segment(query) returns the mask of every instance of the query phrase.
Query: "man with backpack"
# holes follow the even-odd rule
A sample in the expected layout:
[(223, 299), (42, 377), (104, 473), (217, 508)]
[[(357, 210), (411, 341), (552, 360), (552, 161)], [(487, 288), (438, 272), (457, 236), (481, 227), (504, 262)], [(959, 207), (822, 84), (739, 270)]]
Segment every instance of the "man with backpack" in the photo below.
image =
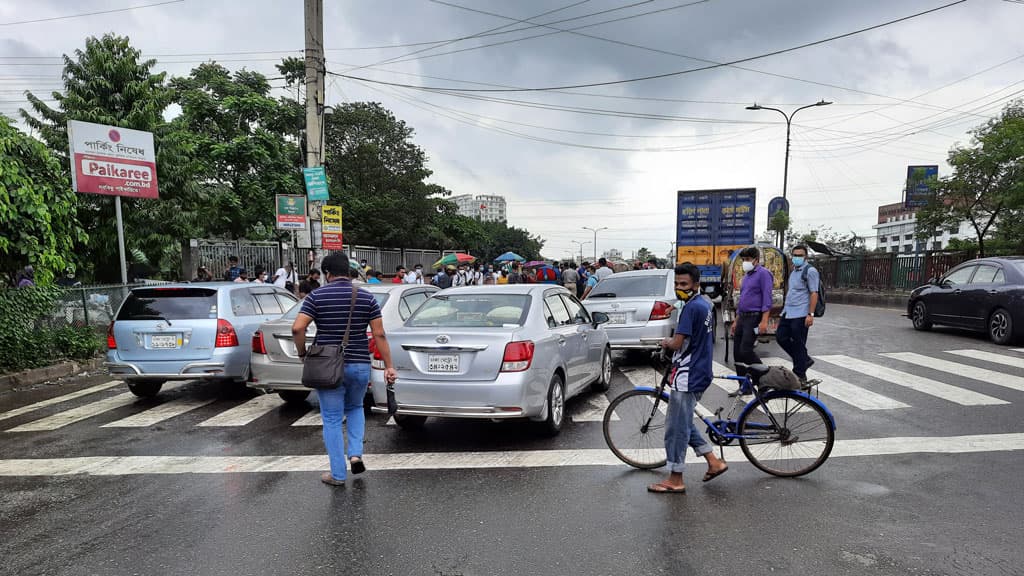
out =
[(793, 266), (788, 283), (788, 288), (782, 317), (779, 322), (776, 334), (777, 342), (793, 359), (793, 371), (804, 385), (807, 379), (806, 370), (815, 362), (809, 356), (807, 350), (808, 329), (813, 325), (815, 316), (820, 316), (823, 312), (823, 302), (819, 302), (820, 278), (819, 272), (807, 262), (807, 248), (803, 245), (797, 245), (791, 250)]

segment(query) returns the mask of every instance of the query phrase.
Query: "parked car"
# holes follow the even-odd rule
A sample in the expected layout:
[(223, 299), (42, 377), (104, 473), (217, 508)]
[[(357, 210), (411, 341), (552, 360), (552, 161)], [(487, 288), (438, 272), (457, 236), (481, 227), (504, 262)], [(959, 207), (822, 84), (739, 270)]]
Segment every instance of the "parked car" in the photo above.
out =
[[(428, 417), (465, 418), (492, 420), (526, 418), (540, 422), (546, 433), (557, 434), (562, 427), (567, 399), (588, 389), (606, 390), (610, 383), (612, 364), (607, 335), (602, 325), (609, 320), (602, 312), (591, 314), (562, 286), (516, 284), (445, 289), (428, 300), (401, 327), (389, 333), (391, 353), (398, 376), (394, 391), (398, 406), (396, 421), (402, 427), (420, 427)], [(386, 412), (386, 395), (383, 376), (384, 363), (371, 344), (373, 356), (371, 376), (375, 412)]]
[(915, 289), (909, 297), (907, 310), (916, 330), (929, 330), (934, 323), (955, 326), (986, 332), (995, 344), (1007, 344), (1024, 335), (1024, 256), (976, 259), (961, 264), (952, 269), (939, 279), (932, 279), (929, 284)]
[(114, 321), (109, 325), (107, 361), (105, 365), (114, 377), (123, 379), (134, 394), (141, 397), (155, 396), (165, 381), (199, 379), (244, 382), (248, 377), (251, 338), (260, 324), (280, 316), (297, 301), (295, 295), (269, 284), (219, 282), (198, 284), (175, 284), (133, 289), (120, 307)]
[(677, 298), (674, 289), (674, 270), (656, 269), (621, 272), (605, 278), (591, 292), (583, 304), (589, 312), (602, 312), (608, 315), (609, 321), (605, 327), (611, 347), (617, 349), (656, 349), (661, 339), (671, 336), (678, 322)]
[[(284, 401), (296, 403), (304, 402), (311, 390), (301, 384), (302, 364), (298, 357), (291, 330), (292, 325), (301, 308), (297, 305), (280, 317), (262, 325), (252, 338), (251, 373), (249, 387), (269, 392), (277, 392)], [(359, 284), (359, 287), (372, 293), (381, 309), (382, 319), (386, 333), (398, 327), (421, 305), (432, 295), (440, 289), (431, 285), (397, 284)], [(307, 333), (307, 343), (312, 343), (316, 333), (315, 323), (311, 323)]]

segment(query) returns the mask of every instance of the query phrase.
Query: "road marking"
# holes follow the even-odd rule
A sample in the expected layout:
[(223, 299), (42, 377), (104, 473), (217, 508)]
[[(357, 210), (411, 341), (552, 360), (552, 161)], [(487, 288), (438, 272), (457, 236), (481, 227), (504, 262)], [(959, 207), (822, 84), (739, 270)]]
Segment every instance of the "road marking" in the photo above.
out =
[(25, 432), (54, 430), (121, 407), (130, 405), (139, 400), (134, 394), (127, 392), (65, 411), (27, 423), (6, 431), (9, 432)]
[(323, 426), (322, 417), (319, 408), (314, 408), (301, 418), (295, 421), (291, 426)]
[[(574, 422), (603, 422), (604, 415), (609, 405), (609, 401), (607, 397), (604, 393), (597, 393), (589, 397), (582, 398), (575, 404), (571, 420)], [(613, 419), (617, 420), (619, 418), (613, 415)]]
[[(72, 475), (105, 476), (169, 474), (203, 474), (323, 471), (329, 466), (327, 455), (299, 455), (295, 456), (130, 456), (108, 457), (101, 456), (43, 459), (14, 459), (0, 460), (0, 476), (61, 476)], [(626, 466), (608, 450), (601, 449), (376, 454), (364, 455), (370, 471), (557, 467), (580, 466)], [(862, 457), (911, 454), (946, 454), (1024, 451), (1024, 433), (936, 437), (901, 437), (836, 440), (830, 458)], [(743, 457), (738, 447), (728, 445), (725, 449), (727, 461), (741, 462)], [(702, 458), (689, 454), (686, 462), (702, 462)]]
[[(624, 373), (630, 381), (635, 387), (642, 386), (656, 387), (661, 378), (661, 374), (651, 367), (641, 368)], [(702, 418), (706, 417), (710, 419), (714, 419), (714, 414), (698, 401), (695, 407), (695, 413), (698, 417)], [(658, 408), (663, 414), (667, 414), (667, 402), (657, 404)], [(643, 376), (637, 375), (637, 379), (634, 379), (633, 374), (640, 372), (646, 373)], [(639, 383), (641, 382), (653, 382), (653, 384)]]
[[(819, 392), (862, 410), (886, 410), (904, 408), (908, 409), (909, 405), (814, 370), (807, 370), (807, 378), (821, 380), (817, 387)], [(784, 366), (790, 363), (783, 358), (773, 357), (762, 358), (763, 363), (769, 365)]]
[(284, 404), (284, 400), (275, 394), (264, 394), (256, 397), (244, 403), (234, 407), (197, 425), (203, 427), (223, 427), (244, 426)]
[(1001, 364), (1017, 368), (1024, 369), (1024, 358), (1020, 358), (1013, 356), (1008, 356), (975, 349), (965, 349), (961, 350), (948, 350), (946, 353), (993, 363)]
[(8, 419), (40, 409), (49, 406), (111, 388), (120, 384), (120, 381), (110, 381), (63, 395), (38, 402), (2, 413), (0, 413), (0, 420)]
[(1009, 402), (966, 389), (950, 385), (917, 375), (896, 370), (858, 359), (843, 355), (815, 356), (815, 358), (882, 380), (965, 406), (976, 405), (992, 405), (1009, 404)]
[(1020, 391), (1024, 391), (1024, 378), (972, 366), (907, 352), (899, 353), (883, 353), (882, 356), (891, 358), (928, 368), (1009, 388)]
[(1024, 353), (1024, 348), (1014, 348), (1009, 350), (1020, 353)]
[(101, 426), (105, 428), (112, 427), (144, 427), (154, 425), (162, 421), (175, 417), (206, 405), (212, 403), (215, 399), (190, 399), (186, 398), (167, 402), (153, 408), (108, 424)]

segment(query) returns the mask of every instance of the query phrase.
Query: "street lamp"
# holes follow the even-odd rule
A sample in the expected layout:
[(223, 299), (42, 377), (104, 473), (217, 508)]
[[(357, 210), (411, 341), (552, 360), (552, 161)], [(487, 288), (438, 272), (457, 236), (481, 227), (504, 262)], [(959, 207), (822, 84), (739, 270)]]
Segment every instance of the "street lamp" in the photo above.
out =
[(592, 231), (594, 235), (593, 245), (594, 253), (594, 261), (597, 262), (597, 249), (596, 245), (597, 233), (600, 231), (609, 229), (607, 227), (595, 228), (586, 227), (582, 227), (582, 229)]
[(575, 244), (579, 245), (580, 260), (580, 264), (582, 265), (583, 259), (583, 246), (586, 244), (592, 243), (590, 241), (586, 241), (582, 242), (573, 240), (571, 242)]
[[(762, 106), (756, 104), (746, 107), (747, 110), (770, 110), (775, 111), (783, 115), (786, 120), (787, 131), (785, 154), (783, 192), (781, 196), (785, 199), (787, 195), (788, 177), (788, 168), (790, 148), (790, 144), (791, 122), (796, 113), (802, 110), (809, 108), (830, 105), (832, 102), (821, 100), (819, 102), (797, 108), (793, 112), (788, 115), (783, 111), (777, 108)], [(782, 240), (783, 234), (780, 230), (778, 233), (778, 239), (780, 250), (782, 247)]]

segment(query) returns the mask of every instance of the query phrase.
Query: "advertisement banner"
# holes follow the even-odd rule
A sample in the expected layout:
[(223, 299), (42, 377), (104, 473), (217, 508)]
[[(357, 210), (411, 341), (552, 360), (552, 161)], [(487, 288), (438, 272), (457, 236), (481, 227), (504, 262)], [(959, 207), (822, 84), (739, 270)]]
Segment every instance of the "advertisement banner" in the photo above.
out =
[(782, 197), (774, 197), (769, 201), (768, 208), (768, 221), (770, 225), (772, 219), (779, 211), (789, 213), (789, 204), (788, 200)]
[(303, 230), (306, 226), (306, 197), (297, 195), (276, 195), (276, 226), (278, 229), (293, 230)]
[(921, 207), (927, 204), (933, 193), (931, 186), (931, 182), (938, 177), (938, 165), (924, 165), (922, 166), (908, 166), (906, 187), (904, 205), (908, 208)]
[(324, 167), (319, 166), (317, 167), (308, 167), (303, 169), (303, 173), (306, 187), (307, 196), (310, 201), (329, 201), (328, 184)]
[(342, 222), (343, 211), (341, 206), (329, 205), (324, 205), (321, 211), (322, 233), (322, 248), (332, 250), (341, 250), (343, 245), (342, 236), (343, 231)]
[(141, 198), (158, 198), (158, 186), (153, 133), (105, 125), (76, 121), (68, 121), (68, 130), (72, 183), (74, 192)]

